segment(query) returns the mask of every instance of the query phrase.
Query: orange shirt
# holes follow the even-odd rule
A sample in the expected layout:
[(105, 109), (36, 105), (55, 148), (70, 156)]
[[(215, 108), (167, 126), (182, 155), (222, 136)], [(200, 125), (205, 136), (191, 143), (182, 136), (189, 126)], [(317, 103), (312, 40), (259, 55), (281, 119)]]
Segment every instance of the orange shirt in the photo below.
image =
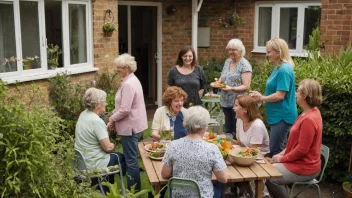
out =
[(289, 138), (286, 146), (286, 150), (284, 155), (281, 160), (281, 161), (287, 169), (294, 173), (302, 175), (311, 175), (316, 173), (320, 171), (321, 167), (321, 161), (320, 156), (322, 140), (322, 119), (321, 114), (318, 108), (316, 108), (304, 115), (300, 115), (296, 121), (293, 125), (290, 131)]

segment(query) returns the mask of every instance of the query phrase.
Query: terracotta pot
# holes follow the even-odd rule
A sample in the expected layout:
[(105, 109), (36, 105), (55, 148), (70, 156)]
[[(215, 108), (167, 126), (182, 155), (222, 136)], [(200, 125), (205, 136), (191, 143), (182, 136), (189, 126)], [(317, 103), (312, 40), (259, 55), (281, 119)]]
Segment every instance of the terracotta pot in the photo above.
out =
[(350, 191), (343, 185), (343, 187), (345, 198), (352, 198), (352, 192)]
[(105, 32), (104, 35), (106, 37), (111, 37), (113, 33), (114, 32)]

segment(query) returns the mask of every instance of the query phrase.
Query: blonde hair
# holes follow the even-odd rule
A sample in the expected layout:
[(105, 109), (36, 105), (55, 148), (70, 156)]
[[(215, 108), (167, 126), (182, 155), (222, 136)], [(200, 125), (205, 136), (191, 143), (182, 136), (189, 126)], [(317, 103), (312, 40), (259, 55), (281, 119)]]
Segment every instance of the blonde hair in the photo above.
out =
[(243, 44), (241, 40), (237, 39), (231, 39), (228, 43), (226, 47), (227, 51), (229, 49), (236, 49), (240, 51), (241, 51), (241, 57), (244, 57), (246, 52), (245, 50), (245, 46)]
[(310, 79), (303, 79), (299, 84), (299, 88), (298, 86), (297, 92), (298, 92), (302, 93), (300, 94), (306, 97), (305, 100), (309, 106), (314, 107), (318, 106), (321, 104), (322, 104), (323, 99), (322, 98), (322, 90), (320, 85), (317, 81)]
[(279, 53), (280, 64), (284, 62), (288, 63), (293, 67), (294, 67), (294, 63), (289, 53), (289, 49), (287, 44), (286, 41), (280, 38), (275, 38), (268, 41), (267, 40), (266, 46), (275, 51)]
[(125, 54), (119, 55), (114, 61), (114, 62), (116, 66), (117, 67), (123, 68), (127, 68), (131, 71), (129, 72), (135, 72), (137, 69), (137, 62), (135, 61), (135, 57), (132, 56), (126, 53)]

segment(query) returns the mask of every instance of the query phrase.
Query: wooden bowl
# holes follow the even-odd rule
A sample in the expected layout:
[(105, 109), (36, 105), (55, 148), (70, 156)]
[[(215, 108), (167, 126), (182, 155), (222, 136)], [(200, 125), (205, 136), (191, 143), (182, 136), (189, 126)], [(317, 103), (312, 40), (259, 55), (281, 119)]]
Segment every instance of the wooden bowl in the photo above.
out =
[[(241, 166), (249, 166), (254, 163), (255, 160), (260, 151), (258, 149), (254, 149), (258, 154), (254, 156), (248, 157), (246, 157), (238, 156), (238, 153), (242, 151), (244, 152), (244, 151), (249, 148), (242, 148), (238, 149), (235, 149), (230, 151), (227, 161), (231, 162), (229, 163), (234, 163)], [(252, 147), (251, 149), (253, 149)]]

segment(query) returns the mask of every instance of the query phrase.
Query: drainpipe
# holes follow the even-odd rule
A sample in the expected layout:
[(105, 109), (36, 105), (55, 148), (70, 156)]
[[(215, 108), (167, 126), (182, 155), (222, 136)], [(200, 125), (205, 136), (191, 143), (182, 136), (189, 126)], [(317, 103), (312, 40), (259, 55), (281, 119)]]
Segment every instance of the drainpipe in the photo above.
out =
[(203, 1), (204, 0), (200, 0), (199, 4), (198, 5), (198, 0), (192, 0), (192, 45), (195, 51), (195, 53), (198, 60), (197, 49), (197, 44), (198, 26), (198, 13), (202, 5)]

